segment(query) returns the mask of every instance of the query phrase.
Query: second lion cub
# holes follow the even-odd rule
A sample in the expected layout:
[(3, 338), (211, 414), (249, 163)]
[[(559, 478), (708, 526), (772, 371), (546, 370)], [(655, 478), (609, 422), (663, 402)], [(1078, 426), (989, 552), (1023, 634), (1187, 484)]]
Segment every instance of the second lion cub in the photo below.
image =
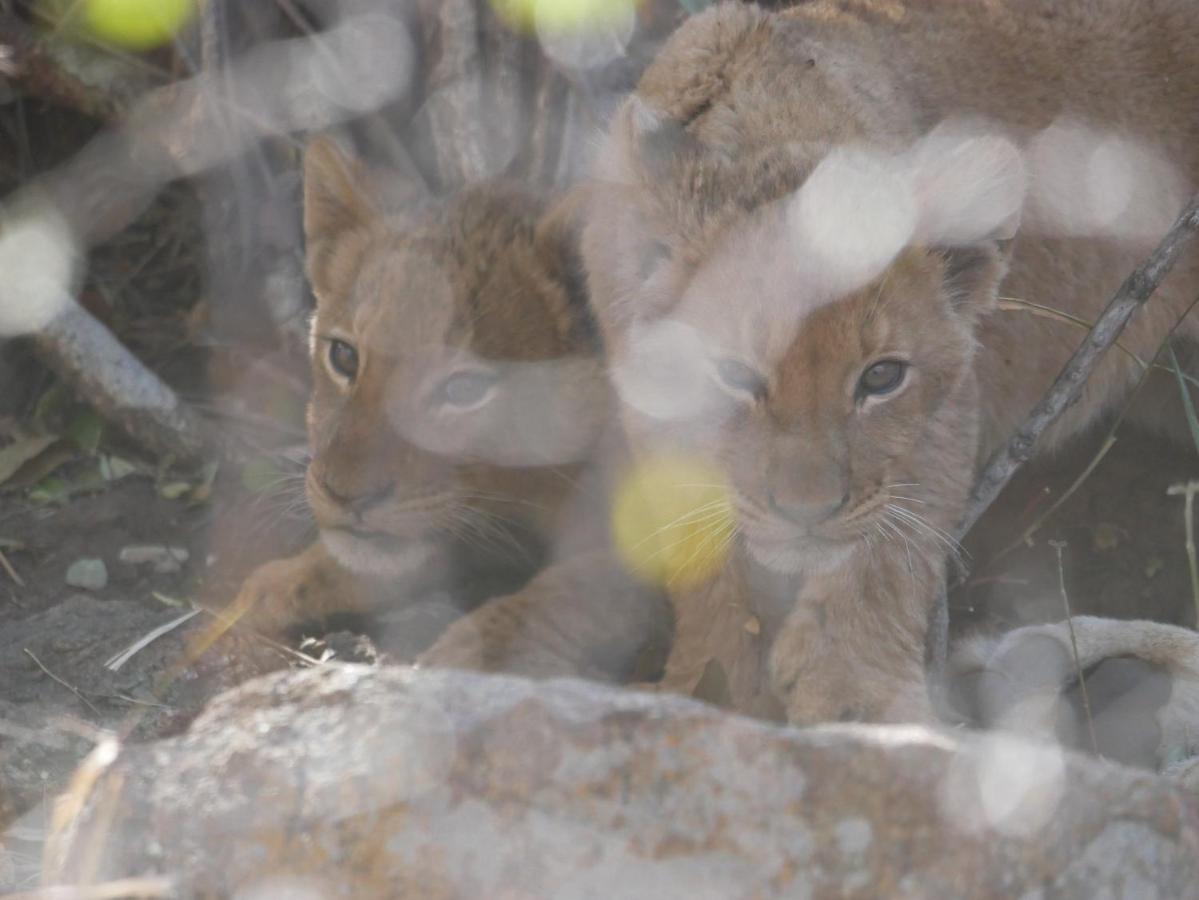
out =
[[(949, 0), (816, 0), (776, 14), (728, 2), (691, 19), (672, 37), (616, 118), (600, 158), (584, 251), (592, 292), (631, 438), (642, 453), (682, 450), (714, 460), (730, 480), (747, 563), (791, 579), (781, 609), (766, 610), (734, 580), (721, 608), (742, 607), (741, 622), (768, 645), (768, 683), (791, 721), (933, 719), (922, 665), (928, 618), (978, 466), (1008, 437), (1047, 388), (1109, 296), (1172, 223), (1199, 182), (1199, 9), (1185, 0), (1067, 0), (966, 4)], [(1051, 446), (1088, 426), (1122, 399), (1199, 292), (1199, 255), (1192, 248), (1121, 338), (1129, 354), (1110, 353), (1047, 439)], [(713, 634), (710, 596), (677, 591), (678, 647), (702, 644)], [(998, 311), (1000, 295), (1063, 311), (1061, 318)], [(1180, 338), (1199, 338), (1199, 323), (1191, 316), (1178, 327)]]
[(257, 628), (271, 632), (345, 612), (375, 612), (402, 605), (436, 588), (466, 606), (484, 598), (462, 598), (464, 569), (516, 569), (502, 589), (512, 590), (565, 537), (582, 541), (589, 513), (588, 463), (607, 422), (609, 391), (590, 317), (570, 217), (519, 187), (493, 183), (474, 187), (414, 215), (396, 216), (381, 208), (361, 166), (327, 137), (313, 140), (305, 156), (304, 218), (308, 273), (318, 301), (310, 338), (314, 386), (307, 417), (311, 451), (305, 486), (321, 539), (297, 557), (266, 564), (248, 578), (233, 607)]

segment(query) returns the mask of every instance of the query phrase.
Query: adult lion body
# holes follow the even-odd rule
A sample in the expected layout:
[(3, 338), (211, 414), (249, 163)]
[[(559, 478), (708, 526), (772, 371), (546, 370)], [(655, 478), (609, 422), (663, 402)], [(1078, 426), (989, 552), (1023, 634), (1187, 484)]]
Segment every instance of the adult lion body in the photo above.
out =
[[(1084, 332), (1063, 318), (997, 310), (999, 295), (1050, 307), (1083, 322), (1092, 321), (1133, 266), (1167, 229), (1199, 182), (1199, 9), (1184, 0), (1066, 0), (1062, 2), (809, 2), (779, 14), (727, 3), (689, 20), (670, 40), (617, 117), (600, 157), (584, 251), (591, 289), (633, 444), (641, 453), (683, 447), (718, 460), (732, 482), (747, 554), (704, 591), (675, 593), (681, 659), (668, 668), (668, 679), (688, 689), (697, 678), (715, 607), (766, 623), (759, 640), (737, 636), (734, 655), (748, 660), (732, 684), (733, 704), (753, 708), (761, 695), (777, 695), (790, 719), (932, 719), (922, 660), (929, 612), (945, 572), (949, 540), (981, 462), (1014, 430), (1060, 369)], [(1126, 350), (1147, 361), (1199, 294), (1199, 258), (1192, 249), (1121, 339)], [(1054, 447), (1120, 403), (1142, 373), (1131, 355), (1111, 352), (1045, 441)], [(669, 380), (680, 382), (680, 365), (710, 392), (670, 415), (639, 402), (639, 391), (656, 377), (660, 347), (675, 340)], [(752, 591), (738, 568), (774, 570), (788, 584), (776, 598)], [(1176, 333), (1194, 339), (1199, 327), (1189, 318)], [(1142, 418), (1158, 403), (1147, 393)]]

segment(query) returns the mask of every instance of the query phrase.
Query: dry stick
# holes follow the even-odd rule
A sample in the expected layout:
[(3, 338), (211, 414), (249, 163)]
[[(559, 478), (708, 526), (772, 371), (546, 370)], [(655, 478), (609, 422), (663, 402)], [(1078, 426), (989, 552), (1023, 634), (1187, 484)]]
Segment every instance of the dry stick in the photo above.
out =
[[(1117, 340), (1134, 313), (1151, 296), (1174, 265), (1182, 252), (1199, 232), (1199, 197), (1197, 193), (1149, 257), (1127, 277), (1043, 398), (1033, 409), (1021, 427), (989, 461), (976, 485), (954, 536), (959, 541), (966, 535), (1022, 465), (1031, 457), (1042, 434), (1078, 398), (1087, 379), (1107, 350)], [(928, 656), (934, 660), (945, 658), (947, 628), (939, 628), (928, 636)], [(930, 623), (948, 622), (947, 591), (942, 589), (930, 616)]]
[(1067, 544), (1062, 541), (1050, 541), (1050, 545), (1055, 549), (1057, 558), (1060, 591), (1064, 607), (1074, 662), (1093, 751), (1096, 756), (1100, 755), (1086, 682), (1082, 671), (1072, 619), (1072, 614), (1064, 577), (1064, 567), (1062, 550)]
[[(1170, 327), (1165, 338), (1148, 364), (1133, 355), (1142, 369), (1140, 376), (1120, 408), (1106, 435), (1102, 445), (1084, 469), (1065, 491), (1022, 532), (1017, 539), (994, 555), (988, 561), (988, 567), (993, 566), (1020, 546), (1028, 544), (1039, 529), (1067, 502), (1094, 471), (1115, 443), (1117, 433), (1150, 374), (1156, 369), (1170, 371), (1168, 367), (1159, 365), (1156, 361), (1171, 342), (1177, 330), (1199, 303), (1199, 297), (1196, 297)], [(1118, 342), (1112, 346), (1119, 347)]]
[[(127, 350), (108, 329), (82, 307), (68, 299), (60, 313), (35, 335), (34, 345), (45, 362), (68, 380), (79, 395), (92, 404), (103, 417), (116, 423), (141, 446), (183, 461), (200, 460), (211, 445), (217, 446), (214, 433), (195, 412), (181, 401), (171, 388)], [(235, 455), (230, 442), (220, 442), (226, 457)]]
[(1184, 495), (1185, 501), (1184, 511), (1185, 521), (1185, 548), (1187, 556), (1190, 575), (1193, 600), (1196, 610), (1196, 627), (1199, 628), (1199, 560), (1197, 560), (1194, 535), (1193, 502), (1195, 493), (1199, 491), (1199, 481), (1192, 480), (1185, 483), (1172, 485), (1167, 489), (1167, 494), (1173, 496)]
[(82, 691), (55, 674), (44, 665), (32, 651), (27, 648), (23, 648), (23, 652), (30, 657), (40, 670), (53, 680), (71, 692), (81, 701), (87, 706), (98, 719), (103, 718), (100, 712), (85, 696)]
[(25, 587), (26, 585), (23, 579), (16, 571), (2, 550), (0, 550), (0, 566), (15, 583), (21, 587)]
[(1031, 457), (1042, 434), (1078, 398), (1087, 379), (1107, 350), (1117, 339), (1132, 316), (1153, 293), (1175, 264), (1180, 254), (1199, 233), (1199, 195), (1196, 195), (1151, 255), (1128, 276), (1046, 394), (1005, 446), (992, 457), (977, 484), (955, 535), (959, 539), (967, 533), (1023, 463)]

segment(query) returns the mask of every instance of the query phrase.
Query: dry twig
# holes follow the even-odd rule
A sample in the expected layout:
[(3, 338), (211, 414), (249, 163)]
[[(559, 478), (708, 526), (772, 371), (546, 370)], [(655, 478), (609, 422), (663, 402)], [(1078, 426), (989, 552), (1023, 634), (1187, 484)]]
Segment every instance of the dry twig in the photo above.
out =
[(1062, 541), (1050, 541), (1050, 545), (1055, 549), (1057, 560), (1060, 593), (1062, 598), (1071, 645), (1073, 659), (1088, 727), (1092, 750), (1096, 756), (1100, 754), (1088, 692), (1080, 661), (1072, 618), (1072, 613), (1064, 578), (1063, 550), (1067, 544)]
[(0, 566), (7, 574), (18, 586), (22, 587), (26, 586), (24, 581), (11, 564), (1, 548), (0, 551)]
[[(953, 536), (961, 541), (1022, 465), (1031, 457), (1042, 434), (1078, 398), (1087, 379), (1108, 349), (1116, 342), (1134, 313), (1153, 293), (1172, 268), (1181, 253), (1199, 233), (1199, 195), (1196, 195), (1149, 257), (1127, 277), (1043, 398), (1032, 410), (1021, 427), (991, 459), (977, 482), (964, 515)], [(946, 629), (937, 629), (928, 635), (928, 656), (933, 659), (943, 658), (947, 649), (941, 645)], [(947, 592), (942, 590), (929, 622), (948, 621)]]
[(1181, 253), (1199, 233), (1199, 195), (1196, 195), (1150, 256), (1128, 276), (1046, 394), (1005, 446), (992, 457), (979, 480), (955, 536), (960, 539), (976, 522), (1023, 463), (1031, 457), (1041, 436), (1066, 408), (1076, 401), (1087, 379), (1105, 353), (1115, 342), (1134, 313), (1153, 293), (1172, 268)]
[(1199, 559), (1197, 559), (1194, 532), (1194, 518), (1193, 511), (1195, 494), (1199, 491), (1199, 481), (1192, 480), (1187, 482), (1171, 485), (1166, 493), (1171, 496), (1183, 495), (1185, 499), (1184, 513), (1185, 521), (1185, 548), (1187, 556), (1190, 576), (1193, 600), (1196, 612), (1196, 627), (1199, 628)]
[(98, 719), (102, 717), (100, 712), (87, 698), (82, 691), (54, 673), (44, 665), (32, 651), (27, 648), (23, 648), (23, 652), (32, 660), (43, 673), (75, 695)]

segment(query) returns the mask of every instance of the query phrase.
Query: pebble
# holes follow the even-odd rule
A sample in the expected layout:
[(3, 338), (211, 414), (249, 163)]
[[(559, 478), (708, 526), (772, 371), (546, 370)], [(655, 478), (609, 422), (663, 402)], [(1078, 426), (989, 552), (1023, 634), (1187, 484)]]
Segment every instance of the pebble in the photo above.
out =
[(122, 563), (134, 565), (152, 565), (155, 572), (161, 574), (169, 574), (179, 572), (183, 563), (187, 562), (191, 554), (184, 548), (161, 545), (132, 545), (120, 549), (119, 558)]
[(68, 567), (65, 578), (66, 582), (69, 586), (93, 591), (101, 590), (107, 586), (108, 580), (108, 571), (102, 559), (89, 559), (83, 558), (75, 561)]

